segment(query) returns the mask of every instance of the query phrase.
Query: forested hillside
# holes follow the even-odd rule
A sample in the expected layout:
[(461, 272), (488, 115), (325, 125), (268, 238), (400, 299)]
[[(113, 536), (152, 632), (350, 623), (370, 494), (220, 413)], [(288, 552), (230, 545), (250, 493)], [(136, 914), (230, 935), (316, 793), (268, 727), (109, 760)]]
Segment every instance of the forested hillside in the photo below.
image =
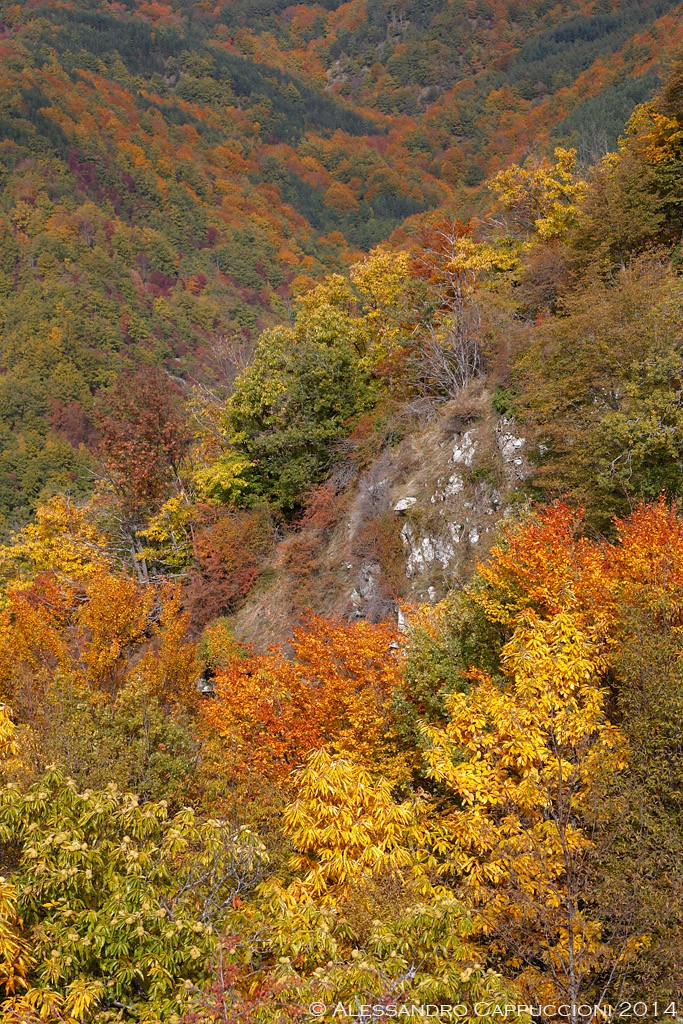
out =
[(676, 1019), (683, 1014), (683, 276), (683, 34), (680, 5), (663, 3), (359, 2), (288, 6), (278, 0), (35, 3), (0, 5), (2, 100), (1, 364), (0, 723), (0, 1018), (4, 1024), (272, 1024), (431, 1015), (473, 1023)]
[(96, 396), (125, 373), (145, 364), (169, 371), (184, 388), (194, 383), (223, 388), (264, 327), (288, 319), (290, 299), (326, 272), (338, 271), (395, 231), (414, 233), (429, 210), (464, 219), (482, 208), (482, 182), (510, 161), (551, 152), (554, 142), (576, 145), (584, 165), (612, 149), (632, 108), (652, 95), (681, 34), (681, 5), (662, 0), (613, 4), (527, 4), (354, 0), (345, 4), (287, 6), (280, 2), (144, 3), (80, 0), (74, 3), (0, 3), (2, 79), (0, 286), (3, 301), (0, 397), (0, 505), (8, 527), (20, 526), (40, 498), (65, 489), (78, 496), (90, 491), (97, 436)]

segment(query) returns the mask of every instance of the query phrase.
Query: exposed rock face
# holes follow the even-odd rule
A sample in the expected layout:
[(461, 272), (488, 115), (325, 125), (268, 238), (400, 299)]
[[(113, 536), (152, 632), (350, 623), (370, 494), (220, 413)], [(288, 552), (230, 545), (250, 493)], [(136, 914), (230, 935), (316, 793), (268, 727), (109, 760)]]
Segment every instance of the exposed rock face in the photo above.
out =
[(439, 480), (439, 486), (435, 492), (431, 497), (431, 503), (435, 504), (440, 501), (444, 501), (460, 493), (464, 488), (465, 484), (463, 478), (459, 474), (455, 473), (450, 476), (444, 484)]
[(417, 498), (413, 497), (402, 497), (394, 506), (394, 513), (401, 513), (406, 512), (410, 508), (417, 503)]
[(448, 588), (468, 576), (478, 555), (483, 556), (496, 524), (504, 513), (507, 496), (516, 484), (524, 480), (529, 471), (524, 455), (525, 439), (517, 435), (514, 419), (483, 417), (465, 429), (455, 430), (439, 442), (440, 458), (427, 458), (410, 483), (411, 499), (403, 498), (393, 507), (406, 518), (400, 532), (405, 554), (405, 569), (409, 595), (419, 600), (435, 600)]
[(382, 571), (379, 563), (371, 562), (361, 566), (358, 575), (356, 585), (352, 591), (350, 600), (352, 605), (351, 618), (365, 618), (364, 611), (378, 597), (378, 586)]
[(477, 447), (476, 443), (474, 430), (467, 430), (461, 437), (456, 435), (452, 458), (452, 462), (457, 463), (461, 463), (468, 468), (472, 466), (475, 456)]
[(503, 461), (509, 474), (513, 479), (522, 480), (528, 476), (529, 468), (523, 456), (522, 450), (526, 444), (526, 438), (516, 436), (514, 432), (515, 426), (514, 418), (501, 418), (496, 428), (497, 441)]
[(437, 563), (443, 569), (447, 569), (455, 557), (456, 546), (460, 541), (462, 525), (449, 522), (448, 527), (451, 536), (450, 540), (441, 536), (431, 536), (427, 534), (419, 538), (410, 524), (406, 523), (401, 531), (401, 536), (408, 553), (406, 565), (406, 574), (409, 578), (418, 573), (424, 573), (433, 563)]
[(482, 393), (466, 412), (457, 401), (441, 407), (431, 420), (408, 432), (396, 446), (387, 446), (359, 475), (352, 466), (342, 466), (335, 486), (339, 513), (331, 528), (311, 539), (307, 584), (293, 596), (289, 575), (274, 573), (273, 580), (239, 613), (236, 633), (261, 643), (260, 624), (265, 616), (282, 624), (283, 639), (306, 608), (323, 615), (377, 620), (396, 617), (399, 602), (434, 602), (469, 579), (478, 560), (485, 557), (498, 523), (507, 512), (513, 492), (529, 474), (525, 438), (518, 435), (514, 420), (493, 414), (488, 396)]

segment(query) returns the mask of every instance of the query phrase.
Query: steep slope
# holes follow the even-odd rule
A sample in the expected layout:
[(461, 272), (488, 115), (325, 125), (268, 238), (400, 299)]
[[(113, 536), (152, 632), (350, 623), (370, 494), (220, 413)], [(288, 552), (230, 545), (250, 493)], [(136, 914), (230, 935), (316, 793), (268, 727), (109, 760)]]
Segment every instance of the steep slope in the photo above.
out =
[[(29, 429), (40, 438), (41, 396), (60, 386), (72, 404), (48, 405), (53, 428), (88, 438), (94, 478), (90, 496), (45, 495), (31, 520), (0, 546), (0, 1017), (8, 1023), (299, 1024), (308, 1017), (431, 1016), (434, 1006), (479, 1024), (609, 1018), (615, 1005), (643, 1008), (649, 1019), (674, 1014), (683, 993), (683, 630), (683, 54), (652, 101), (633, 110), (618, 149), (586, 170), (569, 149), (511, 165), (489, 180), (487, 214), (464, 223), (439, 210), (400, 246), (380, 245), (341, 272), (302, 282), (282, 322), (210, 352), (211, 322), (192, 319), (212, 301), (250, 301), (225, 268), (182, 277), (182, 259), (213, 259), (228, 236), (230, 203), (212, 215), (217, 237), (192, 249), (193, 217), (165, 221), (155, 203), (174, 183), (201, 207), (200, 183), (186, 168), (213, 167), (203, 147), (160, 156), (126, 85), (108, 107), (98, 100), (104, 72), (77, 72), (103, 125), (91, 162), (47, 141), (53, 123), (75, 140), (98, 126), (74, 89), (62, 106), (41, 106), (6, 149), (17, 157), (3, 245), (6, 313), (15, 317), (4, 356), (18, 356), (4, 394), (23, 426), (16, 446), (30, 472)], [(45, 295), (54, 306), (42, 333), (18, 350), (23, 320), (38, 324)], [(262, 320), (276, 318), (280, 284), (261, 288)], [(36, 59), (30, 74), (65, 84), (67, 71)], [(173, 29), (174, 9), (149, 4), (145, 16)], [(75, 357), (90, 397), (93, 412), (78, 400)], [(244, 213), (250, 194), (237, 175), (235, 206)], [(134, 188), (116, 188), (123, 156)], [(264, 238), (241, 238), (246, 263)], [(183, 162), (183, 176), (160, 173), (172, 157)], [(87, 333), (110, 329), (108, 349)], [(276, 208), (268, 225), (291, 222)]]
[[(321, 91), (235, 54), (226, 39), (207, 40), (209, 28), (188, 19), (157, 26), (116, 5), (90, 3), (74, 8), (51, 5), (5, 6), (3, 31), (2, 194), (2, 341), (0, 499), (6, 512), (22, 515), (48, 482), (56, 488), (87, 486), (87, 457), (74, 449), (92, 436), (92, 395), (127, 367), (163, 362), (183, 373), (204, 378), (230, 353), (234, 336), (247, 341), (269, 321), (287, 316), (283, 302), (293, 279), (339, 266), (357, 246), (368, 246), (386, 235), (407, 215), (442, 201), (448, 190), (415, 170), (397, 190), (397, 173), (377, 142), (377, 127)], [(361, 158), (376, 187), (368, 199), (357, 199), (324, 164), (305, 152), (323, 134), (329, 136), (330, 160)]]
[(559, 5), (542, 2), (520, 4), (503, 0), (464, 3), (447, 0), (387, 2), (380, 0), (354, 0), (329, 12), (311, 12), (301, 4), (237, 37), (252, 53), (324, 76), (333, 93), (349, 98), (367, 109), (381, 110), (391, 117), (394, 139), (404, 141), (426, 169), (454, 185), (476, 185), (509, 158), (518, 159), (528, 146), (536, 148), (549, 138), (576, 142), (589, 159), (613, 147), (634, 105), (650, 97), (658, 84), (660, 63), (680, 45), (681, 5), (666, 0), (588, 3), (577, 0)]
[(90, 489), (95, 396), (124, 372), (139, 366), (163, 365), (178, 378), (225, 389), (263, 326), (287, 319), (289, 296), (393, 233), (398, 241), (432, 210), (467, 217), (482, 202), (478, 185), (487, 174), (536, 145), (542, 150), (555, 137), (571, 137), (590, 153), (612, 141), (630, 105), (655, 89), (660, 65), (681, 39), (680, 5), (664, 0), (610, 6), (447, 2), (387, 4), (374, 0), (291, 6), (277, 0), (245, 0), (220, 4), (34, 0), (0, 4), (2, 101), (0, 157), (0, 506), (9, 525), (23, 521), (40, 497), (64, 489), (80, 495)]
[(402, 621), (401, 604), (434, 603), (469, 579), (497, 536), (500, 520), (513, 513), (522, 499), (521, 486), (531, 472), (524, 451), (529, 445), (510, 416), (501, 415), (492, 408), (490, 391), (475, 385), (463, 396), (404, 424), (405, 437), (395, 446), (387, 446), (344, 487), (350, 469), (340, 462), (330, 480), (312, 496), (304, 520), (272, 551), (261, 571), (261, 579), (244, 607), (233, 616), (232, 626), (238, 637), (259, 647), (286, 640), (299, 620), (310, 608), (320, 615), (347, 620)]

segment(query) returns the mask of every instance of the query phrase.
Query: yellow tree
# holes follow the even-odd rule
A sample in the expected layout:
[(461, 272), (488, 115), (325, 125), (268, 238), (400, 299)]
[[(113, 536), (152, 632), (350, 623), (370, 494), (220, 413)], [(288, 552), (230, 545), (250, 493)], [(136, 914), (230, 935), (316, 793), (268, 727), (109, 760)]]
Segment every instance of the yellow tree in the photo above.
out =
[[(28, 943), (22, 934), (17, 901), (16, 887), (4, 877), (0, 877), (0, 993), (14, 995), (17, 991), (28, 987), (27, 977), (32, 963)], [(17, 753), (17, 746), (14, 727), (8, 707), (3, 704), (0, 708), (0, 762), (5, 766), (11, 763)]]
[(383, 873), (399, 872), (417, 866), (416, 855), (420, 840), (415, 803), (408, 801), (398, 804), (394, 801), (389, 783), (383, 778), (376, 779), (365, 769), (347, 758), (333, 755), (323, 749), (311, 755), (306, 766), (296, 772), (296, 782), (299, 788), (297, 798), (286, 808), (283, 821), (284, 827), (296, 850), (291, 860), (292, 867), (303, 875), (302, 884), (305, 890), (316, 897), (337, 898), (353, 885)]
[(361, 308), (356, 327), (358, 340), (365, 360), (370, 367), (375, 366), (407, 342), (417, 327), (417, 309), (419, 301), (416, 294), (416, 279), (410, 275), (411, 258), (407, 252), (392, 252), (379, 246), (351, 268), (350, 278), (361, 297)]
[(578, 178), (576, 171), (576, 150), (557, 147), (554, 154), (555, 163), (545, 160), (530, 166), (515, 165), (498, 173), (491, 181), (491, 187), (497, 195), (500, 206), (509, 213), (516, 228), (526, 234), (537, 233), (545, 241), (565, 233), (576, 221), (578, 204), (586, 192), (586, 184)]
[(520, 613), (515, 630), (502, 652), (503, 685), (473, 669), (471, 692), (453, 694), (448, 698), (449, 722), (445, 728), (424, 728), (432, 747), (427, 754), (429, 774), (456, 794), (459, 807), (437, 825), (433, 842), (461, 877), (510, 967), (522, 967), (521, 980), (535, 998), (558, 998), (573, 1007), (571, 1020), (578, 1020), (577, 1011), (596, 979), (617, 971), (631, 952), (628, 944), (613, 950), (603, 941), (601, 923), (590, 909), (589, 879), (602, 850), (605, 805), (602, 798), (625, 765), (625, 743), (617, 728), (606, 721), (604, 688), (599, 684), (604, 665), (593, 638), (573, 614), (564, 610), (543, 619), (530, 608)]
[[(360, 1016), (362, 1004), (372, 1004), (376, 1016), (385, 1005), (387, 1015), (398, 1016), (398, 1007), (413, 1004), (461, 1004), (460, 1020), (490, 1023), (500, 1018), (502, 1006), (516, 1000), (510, 985), (484, 962), (486, 954), (477, 942), (474, 918), (453, 894), (432, 889), (425, 868), (423, 833), (417, 801), (395, 802), (388, 782), (351, 761), (321, 749), (297, 775), (298, 797), (285, 813), (284, 828), (296, 851), (291, 865), (299, 876), (287, 885), (276, 878), (261, 886), (258, 896), (235, 914), (219, 986), (195, 1020), (223, 1024), (241, 1019), (248, 1005), (255, 1021), (289, 1021), (299, 1019), (295, 1008), (320, 1001), (328, 1007), (353, 1005)], [(478, 1003), (477, 1015), (466, 1011)]]
[(9, 585), (28, 583), (39, 573), (50, 572), (65, 580), (83, 580), (99, 572), (108, 565), (107, 543), (95, 524), (91, 509), (87, 505), (77, 506), (67, 496), (59, 494), (37, 508), (34, 521), (13, 535), (9, 544), (0, 546), (0, 577)]

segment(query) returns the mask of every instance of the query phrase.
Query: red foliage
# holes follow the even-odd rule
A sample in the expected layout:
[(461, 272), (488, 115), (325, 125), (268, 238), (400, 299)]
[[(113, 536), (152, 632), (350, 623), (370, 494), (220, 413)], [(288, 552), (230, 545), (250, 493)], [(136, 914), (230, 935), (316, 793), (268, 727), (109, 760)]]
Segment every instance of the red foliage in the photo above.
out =
[(146, 368), (122, 377), (99, 401), (96, 410), (96, 423), (100, 437), (96, 450), (104, 475), (121, 501), (126, 515), (134, 518), (152, 509), (166, 494), (190, 439), (182, 412), (180, 390), (161, 370)]
[(53, 430), (67, 440), (76, 448), (81, 444), (89, 445), (94, 437), (94, 428), (84, 408), (78, 401), (64, 402), (57, 398), (50, 396), (49, 403), (48, 421)]
[(182, 1017), (182, 1024), (249, 1024), (263, 1019), (264, 1011), (277, 1007), (278, 1019), (294, 1024), (309, 1014), (304, 1006), (291, 1003), (279, 996), (283, 985), (270, 977), (264, 977), (259, 985), (254, 986), (252, 969), (239, 963), (225, 962), (228, 958), (232, 959), (238, 950), (241, 940), (239, 936), (225, 936), (222, 941), (212, 984), (202, 991), (199, 1001)]
[(265, 558), (273, 542), (273, 525), (268, 511), (259, 509), (246, 511), (220, 510), (205, 508), (202, 513), (203, 523), (195, 534), (195, 554), (198, 567), (191, 577), (186, 590), (186, 597), (193, 621), (198, 627), (233, 610), (248, 594), (257, 580)]

